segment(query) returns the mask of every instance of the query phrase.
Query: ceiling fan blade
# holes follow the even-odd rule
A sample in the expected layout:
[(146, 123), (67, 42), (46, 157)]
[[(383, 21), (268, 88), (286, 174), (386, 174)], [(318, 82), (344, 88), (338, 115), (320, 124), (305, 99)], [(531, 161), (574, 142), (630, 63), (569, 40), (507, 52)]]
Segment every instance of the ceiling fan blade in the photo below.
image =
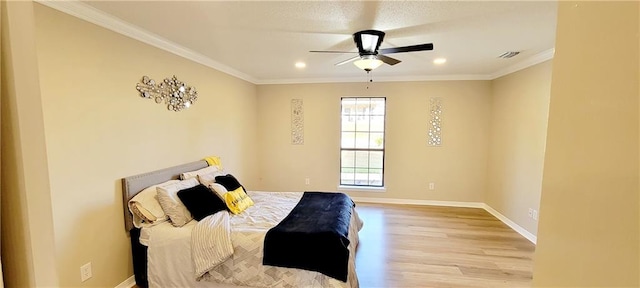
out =
[(343, 61), (335, 64), (335, 66), (343, 65), (344, 64), (354, 61), (361, 58), (359, 57), (361, 56), (357, 56), (353, 57), (349, 59)]
[(357, 53), (359, 52), (353, 51), (310, 51), (308, 52), (319, 53)]
[(377, 52), (380, 54), (390, 54), (394, 53), (413, 52), (420, 51), (433, 50), (433, 44), (431, 43), (426, 43), (428, 44), (423, 44), (408, 46), (389, 48), (381, 49)]
[(383, 55), (378, 54), (376, 57), (380, 60), (389, 65), (395, 65), (401, 62), (401, 61), (394, 58)]

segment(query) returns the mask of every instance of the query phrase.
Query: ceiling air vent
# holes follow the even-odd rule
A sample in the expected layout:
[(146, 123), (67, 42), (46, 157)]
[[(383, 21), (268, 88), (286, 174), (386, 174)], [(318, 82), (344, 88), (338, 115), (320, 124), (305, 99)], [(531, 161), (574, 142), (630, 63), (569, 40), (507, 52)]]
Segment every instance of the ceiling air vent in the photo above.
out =
[(519, 54), (520, 54), (520, 52), (514, 51), (508, 51), (510, 52), (506, 52), (498, 56), (498, 58), (502, 58), (506, 59), (511, 58)]

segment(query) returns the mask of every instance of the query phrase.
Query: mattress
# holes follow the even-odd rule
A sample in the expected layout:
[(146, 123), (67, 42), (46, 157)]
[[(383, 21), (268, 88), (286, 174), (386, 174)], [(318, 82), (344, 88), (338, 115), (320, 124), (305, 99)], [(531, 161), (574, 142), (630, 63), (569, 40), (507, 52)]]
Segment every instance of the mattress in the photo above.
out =
[(346, 283), (317, 272), (298, 269), (262, 265), (263, 244), (266, 232), (286, 217), (299, 201), (303, 193), (299, 192), (270, 192), (247, 191), (256, 204), (242, 213), (230, 216), (231, 232), (231, 239), (234, 249), (233, 255), (208, 273), (200, 281), (196, 281), (194, 264), (191, 253), (191, 233), (197, 222), (193, 220), (182, 227), (174, 227), (168, 222), (141, 230), (140, 243), (148, 247), (148, 271), (149, 287), (213, 287), (220, 284), (236, 286), (271, 287), (358, 287), (358, 281), (355, 271), (355, 248), (358, 242), (358, 232), (362, 226), (362, 222), (354, 209), (352, 213), (349, 235), (350, 244), (349, 275)]

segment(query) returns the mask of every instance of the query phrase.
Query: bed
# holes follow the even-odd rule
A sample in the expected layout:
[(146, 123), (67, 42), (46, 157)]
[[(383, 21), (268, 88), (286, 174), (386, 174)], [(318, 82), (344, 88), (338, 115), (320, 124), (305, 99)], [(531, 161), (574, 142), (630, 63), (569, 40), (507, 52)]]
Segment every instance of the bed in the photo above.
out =
[[(355, 205), (345, 194), (329, 192), (280, 192), (246, 191), (253, 204), (241, 213), (236, 214), (225, 211), (218, 212), (198, 221), (192, 220), (177, 228), (169, 220), (150, 227), (137, 228), (129, 208), (131, 199), (151, 186), (171, 180), (179, 179), (181, 173), (200, 170), (209, 166), (205, 160), (128, 177), (122, 179), (125, 227), (131, 236), (133, 264), (136, 283), (139, 287), (358, 287), (358, 280), (355, 268), (355, 255), (358, 242), (358, 232), (363, 224), (355, 209)], [(331, 238), (324, 238), (328, 233), (301, 233), (297, 230), (292, 234), (292, 227), (300, 226), (293, 216), (314, 211), (307, 219), (333, 219), (334, 217), (321, 217), (331, 213), (326, 207), (340, 206), (333, 204), (316, 207), (319, 198), (346, 206), (350, 202), (348, 215), (342, 212), (342, 223), (346, 222), (344, 234), (341, 238), (329, 232)], [(308, 260), (322, 255), (312, 255), (324, 249), (341, 252), (333, 254), (347, 258), (336, 264)], [(203, 235), (207, 228), (201, 227), (211, 227), (218, 232)], [(332, 243), (342, 247), (343, 252), (330, 247)], [(296, 243), (307, 243), (313, 247), (300, 247)], [(201, 257), (213, 253), (215, 257)]]

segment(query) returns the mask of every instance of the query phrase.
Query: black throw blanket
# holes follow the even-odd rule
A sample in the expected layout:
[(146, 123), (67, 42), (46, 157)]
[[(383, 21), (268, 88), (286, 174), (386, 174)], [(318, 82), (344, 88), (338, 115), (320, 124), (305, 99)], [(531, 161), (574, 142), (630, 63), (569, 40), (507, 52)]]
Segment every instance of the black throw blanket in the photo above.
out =
[(352, 208), (356, 205), (345, 193), (311, 192), (305, 192), (296, 207), (277, 225), (268, 231), (265, 237), (264, 246), (263, 264), (268, 265), (304, 269), (319, 272), (342, 281), (346, 282), (348, 272), (349, 246), (348, 234)]

